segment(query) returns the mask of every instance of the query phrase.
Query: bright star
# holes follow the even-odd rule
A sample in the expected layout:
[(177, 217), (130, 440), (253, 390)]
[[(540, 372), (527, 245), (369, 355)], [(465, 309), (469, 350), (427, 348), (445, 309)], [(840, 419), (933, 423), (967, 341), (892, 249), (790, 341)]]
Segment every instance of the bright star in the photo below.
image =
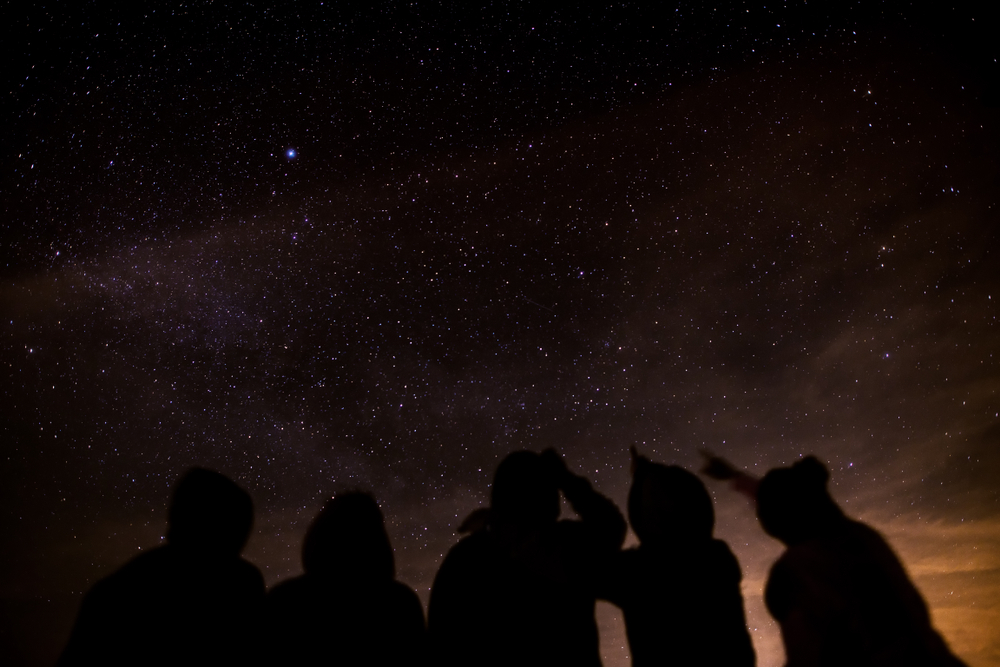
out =
[(289, 148), (286, 152), (286, 157), (289, 159), (293, 159), (297, 156), (297, 152), (294, 148)]

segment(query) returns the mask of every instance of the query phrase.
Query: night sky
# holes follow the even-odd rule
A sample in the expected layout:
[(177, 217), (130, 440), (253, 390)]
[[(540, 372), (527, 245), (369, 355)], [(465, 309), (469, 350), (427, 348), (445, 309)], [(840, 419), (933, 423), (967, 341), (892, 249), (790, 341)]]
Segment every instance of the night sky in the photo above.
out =
[[(1000, 665), (1000, 247), (996, 16), (967, 4), (923, 12), (902, 3), (789, 2), (585, 4), (554, 11), (535, 3), (388, 2), (365, 6), (316, 1), (245, 6), (241, 3), (46, 3), (2, 10), (0, 313), (0, 663), (49, 664), (62, 648), (84, 590), (163, 536), (170, 486), (191, 465), (218, 469), (252, 493), (258, 518), (246, 554), (271, 584), (300, 572), (300, 538), (327, 496), (349, 488), (372, 491), (386, 515), (400, 577), (424, 599), (461, 518), (487, 501), (494, 467), (512, 449), (553, 447), (623, 509), (629, 486), (629, 445), (655, 460), (697, 469), (705, 447), (756, 474), (814, 452), (831, 467), (831, 491), (848, 513), (881, 530), (898, 551), (952, 648), (973, 667)], [(782, 546), (762, 532), (748, 504), (720, 483), (707, 482), (716, 499), (717, 536), (727, 540), (742, 563), (748, 621), (762, 667), (782, 664), (780, 638), (761, 601), (763, 582)], [(599, 607), (606, 666), (627, 666), (627, 642), (613, 606)]]

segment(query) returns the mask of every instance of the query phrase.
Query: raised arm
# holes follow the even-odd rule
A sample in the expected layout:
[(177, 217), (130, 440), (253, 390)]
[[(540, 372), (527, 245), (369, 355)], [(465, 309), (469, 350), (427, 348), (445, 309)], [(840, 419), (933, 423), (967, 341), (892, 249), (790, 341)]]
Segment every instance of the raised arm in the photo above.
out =
[(705, 460), (705, 464), (701, 471), (705, 475), (713, 479), (724, 481), (729, 481), (732, 488), (746, 496), (756, 507), (757, 493), (760, 479), (745, 473), (735, 468), (731, 463), (724, 459), (716, 456), (707, 450), (699, 450)]
[(620, 511), (612, 501), (594, 490), (588, 480), (569, 471), (564, 461), (554, 449), (546, 449), (541, 455), (562, 492), (573, 509), (579, 516), (596, 548), (609, 551), (617, 551), (624, 541), (627, 525)]

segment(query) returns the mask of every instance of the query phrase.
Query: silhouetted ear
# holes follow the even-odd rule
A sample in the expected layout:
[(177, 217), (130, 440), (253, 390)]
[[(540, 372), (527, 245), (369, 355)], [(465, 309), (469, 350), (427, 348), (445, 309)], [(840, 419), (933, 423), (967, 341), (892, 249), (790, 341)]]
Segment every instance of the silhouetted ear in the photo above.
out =
[(818, 460), (815, 456), (810, 455), (806, 457), (792, 466), (793, 470), (799, 478), (809, 487), (815, 487), (824, 488), (829, 480), (829, 472), (823, 463)]

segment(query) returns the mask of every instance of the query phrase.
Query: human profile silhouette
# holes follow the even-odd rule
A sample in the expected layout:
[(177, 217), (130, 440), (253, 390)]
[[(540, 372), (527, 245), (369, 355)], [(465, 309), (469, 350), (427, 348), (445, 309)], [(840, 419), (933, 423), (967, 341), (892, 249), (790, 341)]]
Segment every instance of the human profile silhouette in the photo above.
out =
[(760, 481), (739, 471), (722, 459), (709, 455), (705, 473), (714, 478), (732, 480), (755, 501), (761, 527), (788, 547), (772, 567), (765, 589), (765, 601), (770, 614), (779, 622), (789, 667), (856, 665), (860, 667), (957, 667), (963, 665), (932, 626), (925, 601), (910, 580), (901, 562), (881, 535), (871, 527), (847, 517), (828, 492), (829, 470), (816, 457), (808, 456), (787, 467), (771, 469)]
[(725, 542), (713, 538), (714, 512), (711, 498), (701, 480), (683, 468), (655, 463), (632, 449), (633, 480), (628, 499), (628, 518), (640, 542), (638, 547), (623, 551), (611, 560), (604, 577), (601, 596), (619, 606), (623, 612), (633, 665), (640, 667), (652, 665), (753, 667), (756, 659), (746, 622), (740, 584), (742, 576), (739, 563)]
[(361, 492), (351, 492), (338, 495), (327, 502), (308, 529), (302, 548), (303, 575), (277, 585), (267, 594), (265, 615), (268, 664), (335, 665), (423, 665), (425, 658), (425, 626), (422, 605), (413, 590), (395, 580), (395, 561), (380, 508), (372, 496)]
[[(435, 665), (547, 665), (600, 665), (598, 633), (594, 615), (599, 567), (621, 547), (627, 527), (614, 503), (594, 491), (588, 481), (571, 473), (554, 449), (539, 454), (525, 450), (512, 453), (501, 462), (495, 474), (489, 510), (477, 510), (463, 524), (463, 530), (472, 532), (451, 549), (436, 576), (431, 593), (428, 619)], [(579, 520), (559, 520), (561, 492), (579, 516)]]
[(166, 544), (137, 556), (113, 574), (97, 583), (85, 596), (69, 640), (57, 664), (61, 667), (80, 665), (213, 665), (246, 662), (254, 653), (255, 630), (263, 602), (264, 584), (259, 570), (239, 556), (248, 539), (253, 519), (253, 506), (249, 495), (232, 481), (217, 472), (195, 467), (182, 476), (175, 488), (169, 511)]

